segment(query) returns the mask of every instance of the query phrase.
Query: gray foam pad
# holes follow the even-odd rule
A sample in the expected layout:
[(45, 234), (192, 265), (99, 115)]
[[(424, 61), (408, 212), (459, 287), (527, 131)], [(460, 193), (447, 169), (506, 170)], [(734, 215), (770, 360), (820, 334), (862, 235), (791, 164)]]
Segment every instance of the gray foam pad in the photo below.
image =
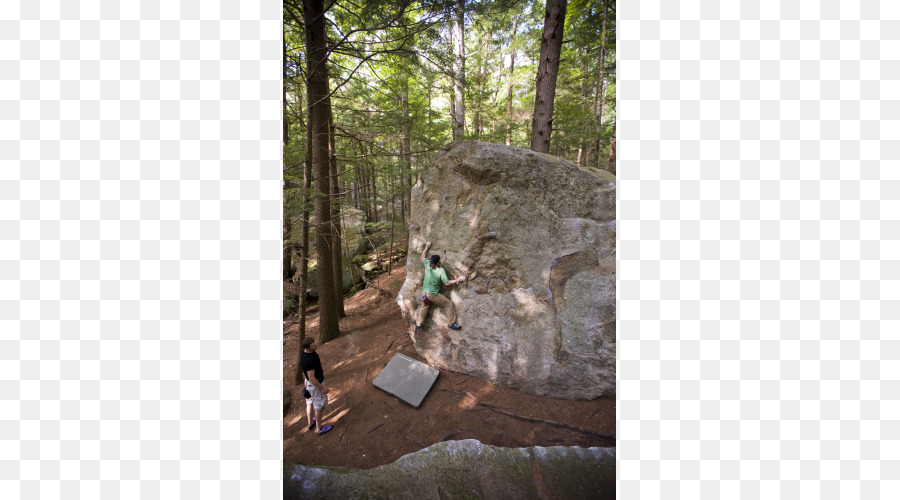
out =
[(378, 388), (396, 397), (405, 403), (415, 408), (419, 408), (434, 384), (439, 374), (439, 370), (399, 353), (397, 353), (389, 362), (374, 380), (373, 384)]

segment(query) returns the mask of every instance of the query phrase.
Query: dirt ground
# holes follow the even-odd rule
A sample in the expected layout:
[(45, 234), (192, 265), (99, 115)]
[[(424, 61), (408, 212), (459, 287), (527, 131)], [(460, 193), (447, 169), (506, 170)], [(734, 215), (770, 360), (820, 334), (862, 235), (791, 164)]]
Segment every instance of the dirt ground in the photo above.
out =
[[(395, 298), (405, 277), (404, 259), (393, 264), (392, 272), (378, 277), (376, 284), (344, 300), (347, 318), (340, 320), (341, 337), (320, 346), (318, 350), (324, 367), (325, 385), (330, 388), (329, 403), (324, 412), (323, 423), (333, 425), (333, 430), (321, 436), (309, 431), (301, 385), (293, 386), (298, 354), (299, 334), (296, 314), (285, 319), (283, 341), (283, 384), (291, 391), (293, 404), (283, 417), (283, 458), (285, 462), (366, 469), (390, 463), (402, 456), (441, 441), (473, 438), (490, 445), (508, 447), (553, 446), (614, 447), (616, 400), (570, 401), (549, 399), (528, 395), (463, 374), (442, 369), (434, 387), (419, 409), (414, 409), (373, 386), (372, 381), (397, 352), (424, 362), (414, 348)], [(317, 336), (318, 315), (314, 305), (307, 319), (307, 334)], [(285, 287), (296, 286), (286, 281)]]

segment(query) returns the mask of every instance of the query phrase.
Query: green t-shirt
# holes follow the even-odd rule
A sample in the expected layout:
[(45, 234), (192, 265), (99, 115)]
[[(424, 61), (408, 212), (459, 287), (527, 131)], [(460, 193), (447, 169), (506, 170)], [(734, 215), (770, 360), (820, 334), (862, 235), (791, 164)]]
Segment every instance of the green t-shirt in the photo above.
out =
[(422, 259), (425, 267), (423, 282), (423, 290), (429, 294), (435, 294), (440, 292), (441, 283), (446, 284), (449, 280), (444, 269), (440, 267), (430, 268), (430, 259)]

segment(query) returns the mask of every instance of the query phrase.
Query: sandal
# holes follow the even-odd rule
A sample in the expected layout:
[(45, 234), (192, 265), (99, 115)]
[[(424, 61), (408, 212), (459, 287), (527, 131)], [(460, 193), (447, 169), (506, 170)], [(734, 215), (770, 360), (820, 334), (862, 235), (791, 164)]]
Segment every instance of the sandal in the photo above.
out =
[(321, 428), (321, 430), (316, 432), (317, 436), (324, 434), (328, 432), (333, 429), (333, 425), (326, 425)]
[(312, 422), (308, 427), (308, 430), (313, 430), (315, 427), (316, 419), (317, 418), (313, 417)]

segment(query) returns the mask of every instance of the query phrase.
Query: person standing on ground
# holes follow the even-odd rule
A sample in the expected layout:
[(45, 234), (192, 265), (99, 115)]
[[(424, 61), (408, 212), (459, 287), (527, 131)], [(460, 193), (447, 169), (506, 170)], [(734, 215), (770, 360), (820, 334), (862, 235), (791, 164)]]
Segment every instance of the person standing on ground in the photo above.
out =
[[(301, 356), (301, 367), (305, 376), (305, 387), (311, 396), (306, 400), (307, 416), (310, 423), (309, 430), (316, 428), (316, 434), (321, 435), (330, 431), (334, 427), (330, 425), (321, 426), (322, 412), (328, 403), (327, 395), (329, 391), (328, 387), (324, 385), (324, 374), (319, 355), (316, 351), (318, 347), (315, 337), (306, 337), (302, 343), (303, 349)], [(315, 417), (312, 416), (315, 411)]]
[(414, 322), (415, 328), (419, 328), (428, 313), (431, 303), (444, 309), (445, 313), (450, 321), (449, 328), (457, 331), (461, 328), (457, 323), (457, 315), (455, 306), (448, 298), (440, 294), (441, 284), (453, 285), (467, 280), (464, 275), (454, 280), (450, 281), (447, 276), (446, 271), (441, 267), (439, 255), (432, 255), (430, 259), (426, 259), (426, 254), (431, 246), (431, 242), (427, 242), (422, 252), (421, 257), (425, 270), (423, 280), (424, 297), (423, 302), (416, 315)]

